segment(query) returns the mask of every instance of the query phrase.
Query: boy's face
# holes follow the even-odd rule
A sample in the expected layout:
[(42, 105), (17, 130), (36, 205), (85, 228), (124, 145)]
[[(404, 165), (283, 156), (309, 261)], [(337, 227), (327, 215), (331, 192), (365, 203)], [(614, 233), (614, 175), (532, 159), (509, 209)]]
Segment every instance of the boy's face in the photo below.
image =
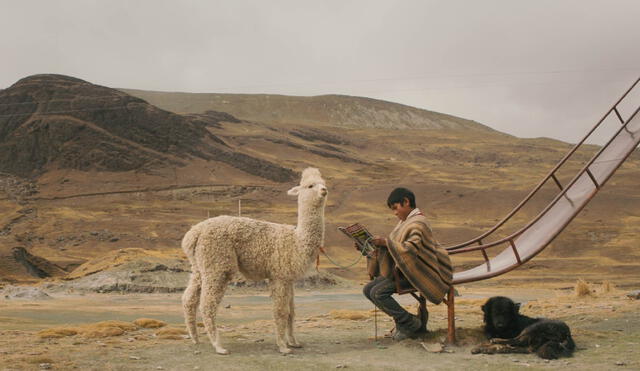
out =
[(404, 221), (405, 221), (407, 217), (411, 212), (414, 209), (410, 207), (410, 203), (408, 199), (404, 198), (402, 203), (393, 203), (390, 207), (394, 214), (399, 220)]

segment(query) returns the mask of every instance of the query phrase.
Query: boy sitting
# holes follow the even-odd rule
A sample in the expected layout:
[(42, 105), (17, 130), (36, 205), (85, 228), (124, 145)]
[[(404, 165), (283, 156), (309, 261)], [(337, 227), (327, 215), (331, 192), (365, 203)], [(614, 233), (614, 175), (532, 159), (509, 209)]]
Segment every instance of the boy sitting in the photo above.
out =
[(452, 279), (452, 266), (447, 251), (439, 246), (434, 237), (424, 214), (417, 208), (414, 193), (405, 188), (396, 188), (389, 195), (387, 205), (400, 221), (387, 238), (376, 237), (371, 241), (377, 248), (367, 262), (368, 273), (372, 279), (363, 289), (363, 294), (381, 310), (393, 318), (397, 328), (393, 334), (394, 341), (417, 337), (426, 327), (419, 318), (405, 310), (391, 295), (399, 290), (413, 287), (432, 303), (439, 304), (449, 289)]

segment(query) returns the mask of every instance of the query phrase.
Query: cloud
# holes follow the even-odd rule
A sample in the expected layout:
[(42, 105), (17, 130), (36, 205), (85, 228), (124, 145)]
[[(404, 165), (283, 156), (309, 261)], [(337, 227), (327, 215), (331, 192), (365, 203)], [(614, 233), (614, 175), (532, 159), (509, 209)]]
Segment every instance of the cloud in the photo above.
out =
[(369, 96), (462, 116), (519, 136), (547, 136), (568, 140), (592, 124), (640, 73), (640, 35), (635, 31), (640, 13), (640, 3), (632, 0), (612, 3), (579, 0), (520, 2), (495, 0), (481, 1), (410, 1), (334, 0), (317, 2), (281, 1), (191, 1), (125, 0), (12, 1), (2, 0), (0, 49), (9, 57), (0, 59), (0, 87), (6, 87), (25, 76), (37, 73), (64, 73), (106, 86), (171, 91), (292, 94), (296, 95), (345, 94)]

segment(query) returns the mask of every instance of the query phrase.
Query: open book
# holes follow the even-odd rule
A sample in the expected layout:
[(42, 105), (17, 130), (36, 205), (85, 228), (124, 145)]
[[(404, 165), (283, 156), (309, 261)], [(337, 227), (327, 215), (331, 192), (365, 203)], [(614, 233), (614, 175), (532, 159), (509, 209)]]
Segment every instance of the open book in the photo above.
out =
[(358, 223), (345, 227), (338, 227), (338, 229), (350, 238), (354, 240), (358, 247), (358, 250), (365, 256), (370, 256), (375, 251), (375, 247), (370, 242), (373, 236), (365, 227)]

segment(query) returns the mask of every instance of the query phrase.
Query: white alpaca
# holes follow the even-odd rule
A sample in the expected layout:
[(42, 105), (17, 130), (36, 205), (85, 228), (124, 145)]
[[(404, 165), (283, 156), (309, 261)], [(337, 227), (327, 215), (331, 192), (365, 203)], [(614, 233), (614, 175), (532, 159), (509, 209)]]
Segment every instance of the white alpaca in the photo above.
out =
[(293, 335), (294, 307), (293, 285), (295, 280), (303, 275), (317, 255), (324, 242), (324, 211), (327, 189), (318, 169), (309, 167), (303, 171), (300, 184), (288, 191), (289, 195), (298, 196), (298, 226), (280, 224), (240, 217), (220, 216), (208, 219), (192, 227), (185, 235), (182, 241), (182, 247), (193, 267), (189, 283), (182, 297), (186, 325), (193, 343), (198, 343), (196, 324), (196, 310), (199, 304), (205, 327), (211, 342), (218, 354), (229, 354), (221, 345), (215, 322), (216, 311), (230, 280), (238, 270), (247, 278), (253, 280), (269, 279), (276, 327), (276, 342), (280, 352), (291, 353), (290, 347), (301, 347)]

